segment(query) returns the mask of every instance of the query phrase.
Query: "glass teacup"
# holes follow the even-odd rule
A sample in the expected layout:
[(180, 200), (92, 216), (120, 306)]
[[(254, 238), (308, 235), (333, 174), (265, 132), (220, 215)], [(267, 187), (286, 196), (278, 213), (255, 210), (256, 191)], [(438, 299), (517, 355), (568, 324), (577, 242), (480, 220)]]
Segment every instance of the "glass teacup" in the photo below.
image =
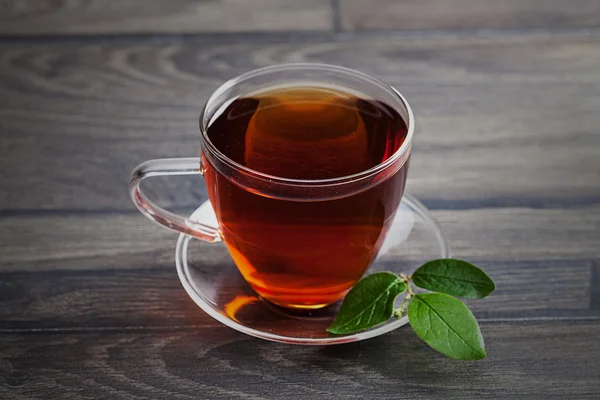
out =
[[(131, 198), (146, 217), (169, 228), (208, 242), (224, 241), (234, 261), (244, 278), (259, 295), (277, 305), (293, 308), (320, 308), (337, 301), (360, 279), (377, 255), (400, 203), (405, 185), (415, 120), (407, 101), (394, 88), (366, 74), (341, 67), (316, 64), (289, 64), (258, 69), (226, 82), (209, 99), (200, 116), (200, 158), (164, 159), (147, 161), (134, 169), (130, 183)], [(203, 174), (219, 226), (211, 226), (172, 213), (151, 202), (140, 189), (140, 181), (152, 176)]]

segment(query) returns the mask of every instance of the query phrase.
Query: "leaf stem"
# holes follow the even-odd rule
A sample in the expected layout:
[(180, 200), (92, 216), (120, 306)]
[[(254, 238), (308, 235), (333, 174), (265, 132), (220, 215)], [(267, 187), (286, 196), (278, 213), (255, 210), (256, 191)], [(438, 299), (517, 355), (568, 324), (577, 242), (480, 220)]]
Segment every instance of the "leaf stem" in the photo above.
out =
[(396, 318), (400, 318), (404, 313), (408, 304), (412, 298), (415, 294), (412, 289), (410, 281), (411, 281), (411, 277), (405, 274), (401, 273), (399, 276), (406, 285), (406, 294), (402, 303), (400, 307), (394, 310), (393, 314)]

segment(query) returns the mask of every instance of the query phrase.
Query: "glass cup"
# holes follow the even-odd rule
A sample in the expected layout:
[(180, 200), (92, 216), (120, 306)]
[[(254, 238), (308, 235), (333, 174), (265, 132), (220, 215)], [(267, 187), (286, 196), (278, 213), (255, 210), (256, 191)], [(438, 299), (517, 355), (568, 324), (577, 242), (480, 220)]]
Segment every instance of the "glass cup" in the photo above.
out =
[[(225, 83), (209, 98), (200, 115), (200, 158), (161, 159), (146, 161), (133, 170), (129, 184), (132, 199), (143, 215), (168, 228), (210, 243), (223, 241), (243, 277), (260, 296), (273, 303), (284, 307), (306, 309), (320, 308), (342, 299), (347, 291), (360, 279), (376, 256), (400, 203), (404, 190), (414, 128), (414, 118), (410, 107), (402, 95), (392, 87), (366, 74), (343, 67), (319, 64), (287, 64), (258, 69), (244, 74)], [(392, 155), (376, 166), (351, 175), (328, 179), (292, 179), (269, 175), (246, 167), (225, 156), (210, 140), (207, 131), (214, 118), (236, 99), (274, 87), (304, 87), (334, 88), (382, 102), (391, 107), (403, 118), (407, 128), (406, 136), (402, 144)], [(215, 226), (175, 214), (151, 202), (140, 188), (141, 180), (156, 176), (200, 174), (204, 176), (210, 200), (219, 223)]]

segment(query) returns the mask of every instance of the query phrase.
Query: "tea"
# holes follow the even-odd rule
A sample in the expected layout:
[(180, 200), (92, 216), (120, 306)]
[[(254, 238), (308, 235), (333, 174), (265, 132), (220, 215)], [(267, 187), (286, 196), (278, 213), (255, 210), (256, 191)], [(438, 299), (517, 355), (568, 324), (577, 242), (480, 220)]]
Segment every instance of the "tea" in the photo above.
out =
[[(300, 201), (274, 198), (242, 185), (216, 171), (203, 156), (203, 162), (209, 195), (219, 221), (223, 238), (242, 275), (259, 295), (278, 305), (297, 308), (318, 308), (339, 300), (362, 276), (376, 255), (400, 202), (405, 184), (408, 162), (395, 174), (367, 190), (346, 197), (317, 201)], [(223, 155), (250, 169), (274, 176), (299, 180), (316, 180), (343, 177), (367, 170), (385, 161), (401, 146), (407, 135), (407, 124), (398, 112), (382, 102), (342, 90), (323, 87), (299, 87), (275, 88), (233, 100), (209, 121), (207, 131), (210, 141)]]

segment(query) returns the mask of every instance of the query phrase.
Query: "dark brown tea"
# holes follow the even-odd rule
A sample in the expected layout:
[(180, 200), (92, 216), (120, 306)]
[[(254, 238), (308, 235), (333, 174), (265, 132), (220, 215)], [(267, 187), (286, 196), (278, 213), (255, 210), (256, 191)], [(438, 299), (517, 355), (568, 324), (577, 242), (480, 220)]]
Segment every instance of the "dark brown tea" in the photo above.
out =
[[(404, 190), (408, 161), (399, 171), (368, 189), (346, 197), (322, 201), (305, 201), (276, 199), (242, 185), (216, 171), (203, 156), (206, 181), (210, 198), (220, 223), (221, 231), (228, 248), (241, 273), (258, 294), (277, 305), (298, 308), (318, 308), (339, 300), (359, 280), (375, 257), (398, 207)], [(397, 111), (382, 102), (335, 89), (316, 87), (289, 87), (264, 91), (252, 96), (235, 99), (209, 123), (207, 130), (209, 139), (220, 152), (234, 161), (253, 170), (278, 177), (305, 180), (317, 180), (349, 176), (369, 169), (388, 159), (401, 146), (407, 135), (407, 124)]]

